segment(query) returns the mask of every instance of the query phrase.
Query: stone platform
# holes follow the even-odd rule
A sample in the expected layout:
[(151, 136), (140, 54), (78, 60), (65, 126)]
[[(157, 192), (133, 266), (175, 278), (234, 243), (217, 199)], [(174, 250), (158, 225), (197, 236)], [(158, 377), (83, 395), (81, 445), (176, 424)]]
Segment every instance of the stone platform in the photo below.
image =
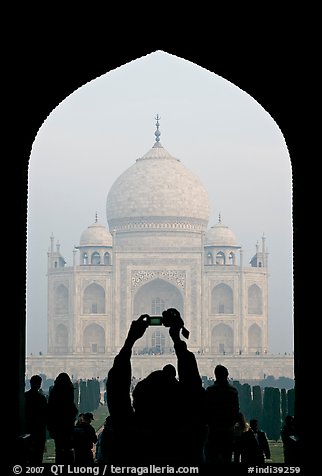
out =
[[(200, 374), (213, 378), (213, 369), (218, 364), (222, 364), (228, 368), (230, 378), (234, 380), (260, 380), (271, 375), (275, 378), (284, 377), (294, 379), (294, 359), (293, 355), (271, 355), (269, 354), (264, 356), (260, 355), (240, 355), (236, 356), (218, 355), (196, 355)], [(51, 355), (27, 356), (26, 361), (26, 377), (29, 378), (34, 374), (44, 373), (48, 378), (54, 378), (61, 372), (66, 372), (75, 379), (88, 379), (93, 377), (101, 379), (105, 378), (109, 370), (113, 364), (114, 356), (103, 354), (90, 355)], [(151, 371), (161, 369), (165, 364), (170, 363), (176, 366), (176, 356), (172, 354), (166, 354), (162, 355), (132, 355), (132, 375), (138, 378), (142, 378), (149, 374)]]

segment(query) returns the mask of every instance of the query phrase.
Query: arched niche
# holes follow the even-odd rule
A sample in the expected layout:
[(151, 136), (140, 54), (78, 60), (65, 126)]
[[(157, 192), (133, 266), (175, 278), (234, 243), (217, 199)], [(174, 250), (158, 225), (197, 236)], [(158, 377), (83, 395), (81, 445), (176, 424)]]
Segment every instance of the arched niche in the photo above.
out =
[(212, 330), (212, 338), (211, 342), (212, 346), (212, 351), (217, 354), (221, 354), (225, 355), (228, 354), (233, 354), (234, 348), (234, 333), (232, 328), (225, 324), (221, 323), (214, 326)]
[(83, 314), (101, 314), (105, 313), (105, 291), (103, 287), (97, 283), (92, 283), (86, 287), (84, 291), (83, 298)]
[(105, 352), (105, 332), (102, 326), (95, 323), (92, 323), (85, 328), (83, 335), (83, 351), (87, 353), (101, 353)]
[(233, 305), (233, 292), (232, 288), (228, 285), (224, 283), (217, 284), (212, 290), (211, 297), (211, 312), (214, 314), (231, 314), (234, 312)]

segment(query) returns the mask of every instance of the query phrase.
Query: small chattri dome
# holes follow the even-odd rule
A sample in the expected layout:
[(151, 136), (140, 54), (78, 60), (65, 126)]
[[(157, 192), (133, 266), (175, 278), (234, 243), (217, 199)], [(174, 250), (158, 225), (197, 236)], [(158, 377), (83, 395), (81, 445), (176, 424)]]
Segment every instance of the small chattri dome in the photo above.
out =
[(80, 240), (80, 246), (112, 246), (112, 236), (106, 227), (100, 224), (97, 220), (94, 223), (86, 228), (82, 234)]
[(208, 230), (205, 236), (205, 246), (237, 246), (236, 238), (234, 234), (231, 229), (227, 226), (219, 222)]

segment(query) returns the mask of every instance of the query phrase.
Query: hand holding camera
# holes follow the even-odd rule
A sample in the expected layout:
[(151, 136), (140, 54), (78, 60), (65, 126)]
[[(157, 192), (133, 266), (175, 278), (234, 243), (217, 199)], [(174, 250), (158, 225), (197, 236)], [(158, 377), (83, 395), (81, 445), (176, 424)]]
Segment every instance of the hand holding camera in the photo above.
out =
[(184, 322), (178, 310), (174, 308), (170, 308), (162, 312), (162, 316), (154, 316), (144, 315), (144, 319), (148, 326), (153, 326), (157, 325), (158, 326), (163, 325), (170, 328), (170, 330), (175, 330), (179, 331), (181, 328), (182, 335), (188, 340), (190, 332), (184, 327)]
[(144, 335), (145, 331), (149, 325), (147, 321), (149, 317), (147, 314), (145, 314), (140, 316), (137, 320), (133, 320), (130, 327), (128, 334), (128, 338), (130, 342), (134, 342), (133, 343)]

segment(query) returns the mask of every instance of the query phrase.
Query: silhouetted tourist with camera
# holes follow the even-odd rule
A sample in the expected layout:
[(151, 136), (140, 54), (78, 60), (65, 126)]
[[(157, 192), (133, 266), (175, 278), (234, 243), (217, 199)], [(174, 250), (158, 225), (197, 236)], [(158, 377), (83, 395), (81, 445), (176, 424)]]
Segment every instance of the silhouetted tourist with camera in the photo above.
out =
[(112, 422), (115, 440), (115, 451), (111, 463), (128, 464), (201, 464), (204, 438), (204, 426), (201, 419), (202, 398), (204, 392), (195, 357), (193, 353), (188, 351), (186, 343), (180, 338), (180, 334), (183, 330), (183, 322), (179, 312), (175, 309), (169, 309), (163, 312), (163, 325), (169, 328), (169, 333), (173, 341), (177, 359), (178, 380), (176, 379), (174, 369), (170, 367), (155, 371), (136, 384), (133, 393), (133, 405), (130, 396), (131, 374), (131, 356), (133, 346), (137, 340), (143, 336), (149, 325), (149, 315), (142, 315), (132, 322), (123, 347), (115, 358), (113, 366), (108, 374), (107, 385), (108, 406)]
[(78, 410), (74, 402), (74, 390), (72, 382), (68, 374), (62, 371), (56, 378), (53, 386), (49, 394), (48, 403), (48, 430), (55, 443), (55, 462), (61, 464), (74, 464), (73, 436), (75, 421)]
[(211, 466), (213, 465), (228, 464), (232, 462), (232, 458), (234, 439), (234, 428), (239, 416), (239, 401), (237, 389), (230, 384), (228, 380), (228, 369), (222, 365), (217, 365), (214, 370), (215, 378), (214, 384), (207, 387), (205, 393), (205, 416), (208, 427), (208, 433), (205, 448), (205, 456), (206, 464)]
[(24, 395), (25, 397), (25, 424), (26, 432), (30, 434), (30, 445), (28, 457), (28, 464), (36, 465), (42, 463), (46, 440), (47, 409), (47, 398), (40, 392), (42, 381), (42, 377), (39, 375), (33, 375), (30, 379), (30, 390), (26, 391)]

